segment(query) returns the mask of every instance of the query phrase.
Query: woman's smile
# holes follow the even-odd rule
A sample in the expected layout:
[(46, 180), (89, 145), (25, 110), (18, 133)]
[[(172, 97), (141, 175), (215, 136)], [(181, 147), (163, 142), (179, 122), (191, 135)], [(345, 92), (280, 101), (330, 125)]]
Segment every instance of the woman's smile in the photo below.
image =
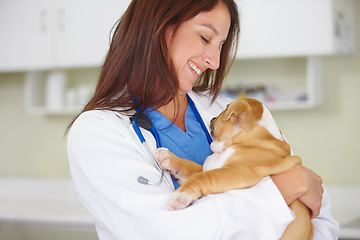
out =
[(194, 63), (190, 60), (189, 59), (188, 63), (191, 69), (199, 76), (200, 76), (200, 74), (204, 71), (202, 70)]

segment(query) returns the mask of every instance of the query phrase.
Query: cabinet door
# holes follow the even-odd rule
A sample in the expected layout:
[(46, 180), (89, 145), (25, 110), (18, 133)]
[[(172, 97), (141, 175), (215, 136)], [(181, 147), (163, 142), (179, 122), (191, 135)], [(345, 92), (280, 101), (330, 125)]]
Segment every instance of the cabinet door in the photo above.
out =
[(237, 0), (240, 14), (241, 26), (241, 30), (238, 55), (239, 58), (259, 57), (294, 56), (319, 55), (332, 53), (334, 48), (333, 18), (332, 0)]
[(109, 46), (110, 32), (113, 26), (122, 15), (128, 6), (131, 0), (96, 0), (92, 1), (80, 0), (57, 0), (55, 9), (57, 34), (56, 37), (56, 67), (73, 67), (96, 66), (100, 66), (105, 58)]
[(27, 1), (29, 0), (0, 0), (0, 71), (7, 71), (30, 70), (46, 68), (51, 67), (53, 54), (52, 53), (51, 41), (53, 30), (50, 23), (52, 21), (50, 12), (51, 6), (51, 1), (45, 0)]

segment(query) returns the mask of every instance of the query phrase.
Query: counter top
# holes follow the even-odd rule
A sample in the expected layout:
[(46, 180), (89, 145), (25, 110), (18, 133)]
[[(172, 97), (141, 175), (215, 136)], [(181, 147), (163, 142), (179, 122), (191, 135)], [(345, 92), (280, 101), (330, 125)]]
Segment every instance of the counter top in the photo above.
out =
[(25, 223), (70, 226), (88, 227), (93, 228), (94, 226), (92, 217), (87, 211), (80, 201), (76, 198), (71, 180), (65, 179), (39, 179), (17, 178), (2, 178), (0, 181), (0, 222)]
[(337, 220), (340, 225), (340, 238), (347, 239), (360, 239), (360, 185), (327, 185), (325, 187), (330, 197), (332, 213), (334, 218)]
[[(0, 222), (26, 222), (46, 224), (79, 226), (89, 228), (94, 228), (92, 217), (85, 208), (75, 196), (73, 184), (70, 179), (39, 179), (17, 178), (0, 178)], [(360, 239), (360, 186), (336, 185), (327, 185), (325, 187), (330, 197), (333, 217), (338, 221), (341, 227), (340, 238), (353, 239)]]

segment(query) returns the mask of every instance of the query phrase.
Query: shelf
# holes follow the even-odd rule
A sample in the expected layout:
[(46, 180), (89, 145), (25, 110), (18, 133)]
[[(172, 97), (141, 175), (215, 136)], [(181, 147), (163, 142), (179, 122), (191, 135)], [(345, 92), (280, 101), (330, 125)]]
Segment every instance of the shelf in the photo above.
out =
[[(310, 57), (306, 57), (306, 63), (304, 71), (304, 79), (300, 80), (304, 82), (304, 89), (298, 90), (288, 90), (284, 91), (271, 88), (269, 83), (262, 83), (258, 85), (252, 83), (250, 88), (246, 85), (239, 87), (229, 86), (222, 91), (220, 95), (235, 99), (239, 97), (245, 97), (254, 98), (259, 100), (269, 107), (270, 110), (277, 110), (311, 109), (322, 103), (322, 88), (323, 76), (322, 61), (321, 57), (312, 56)], [(277, 82), (276, 78), (269, 82)], [(237, 84), (239, 80), (236, 79), (235, 83)], [(239, 60), (243, 62), (247, 60)]]
[(314, 107), (314, 105), (308, 102), (287, 102), (275, 103), (271, 103), (264, 101), (266, 102), (262, 102), (272, 111), (287, 110), (293, 110), (306, 109), (310, 109)]
[[(53, 116), (76, 116), (88, 101), (91, 94), (89, 88), (82, 86), (81, 92), (79, 88), (69, 88), (67, 81), (67, 72), (57, 70), (55, 71), (36, 71), (26, 73), (25, 80), (25, 106), (26, 110), (29, 114)], [(299, 95), (296, 101), (288, 97), (281, 97), (287, 101), (274, 101), (274, 97), (271, 102), (263, 99), (259, 99), (273, 111), (288, 110), (310, 109), (315, 107), (321, 103), (322, 97), (322, 61), (321, 57), (314, 57), (306, 57), (305, 78), (303, 80), (306, 84), (306, 89), (302, 92), (292, 93)]]
[(68, 87), (67, 78), (67, 74), (65, 71), (58, 70), (54, 71), (35, 71), (26, 73), (25, 78), (25, 99), (25, 109), (27, 113), (35, 115), (60, 116), (75, 116), (79, 113), (90, 98), (91, 92), (89, 86), (82, 85), (77, 88)]

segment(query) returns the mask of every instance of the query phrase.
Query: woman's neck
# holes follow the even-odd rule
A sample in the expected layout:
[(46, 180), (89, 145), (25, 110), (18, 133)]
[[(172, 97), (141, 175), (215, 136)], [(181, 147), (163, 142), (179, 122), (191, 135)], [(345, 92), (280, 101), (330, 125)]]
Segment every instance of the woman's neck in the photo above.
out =
[(185, 132), (186, 132), (185, 123), (185, 114), (187, 107), (188, 103), (186, 94), (179, 94), (176, 98), (167, 104), (159, 108), (158, 111), (171, 121), (177, 126)]

